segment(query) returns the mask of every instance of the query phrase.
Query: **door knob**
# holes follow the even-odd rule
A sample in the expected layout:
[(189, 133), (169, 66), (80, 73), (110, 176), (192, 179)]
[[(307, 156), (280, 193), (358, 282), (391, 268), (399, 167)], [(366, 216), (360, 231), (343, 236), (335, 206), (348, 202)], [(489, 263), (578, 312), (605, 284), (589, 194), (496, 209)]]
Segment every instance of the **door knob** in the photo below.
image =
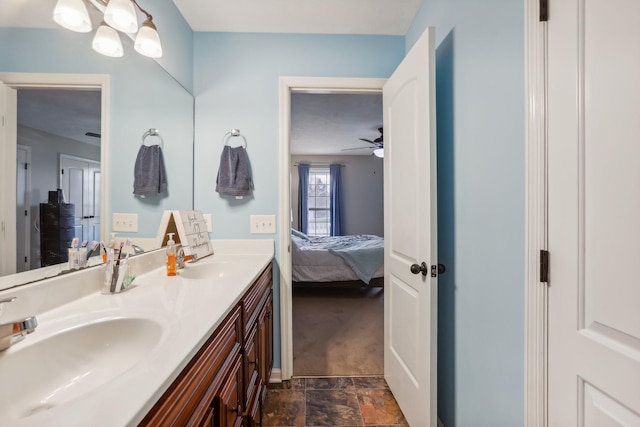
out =
[(412, 264), (410, 268), (410, 271), (414, 274), (422, 273), (423, 276), (426, 276), (428, 272), (428, 267), (426, 263), (422, 262), (420, 265), (416, 264)]

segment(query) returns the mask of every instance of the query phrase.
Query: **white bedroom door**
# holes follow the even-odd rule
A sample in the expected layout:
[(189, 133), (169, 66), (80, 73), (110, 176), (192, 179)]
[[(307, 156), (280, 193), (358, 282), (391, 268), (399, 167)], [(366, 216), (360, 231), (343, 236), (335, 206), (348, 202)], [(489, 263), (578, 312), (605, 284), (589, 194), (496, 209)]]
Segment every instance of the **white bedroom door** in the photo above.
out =
[(16, 272), (16, 195), (15, 191), (16, 175), (17, 116), (17, 91), (0, 81), (0, 255), (0, 275), (12, 274)]
[(429, 27), (420, 38), (384, 86), (383, 93), (384, 125), (384, 175), (385, 219), (384, 366), (385, 378), (411, 427), (436, 426), (437, 414), (436, 394), (437, 316), (437, 277), (431, 275), (431, 266), (437, 266), (436, 167), (435, 109), (435, 72), (434, 29)]
[(550, 255), (548, 342), (548, 426), (583, 426), (587, 427), (640, 426), (640, 290), (637, 267), (640, 258), (640, 56), (637, 49), (640, 36), (640, 2), (633, 0), (566, 0), (550, 2), (548, 33), (548, 247)]

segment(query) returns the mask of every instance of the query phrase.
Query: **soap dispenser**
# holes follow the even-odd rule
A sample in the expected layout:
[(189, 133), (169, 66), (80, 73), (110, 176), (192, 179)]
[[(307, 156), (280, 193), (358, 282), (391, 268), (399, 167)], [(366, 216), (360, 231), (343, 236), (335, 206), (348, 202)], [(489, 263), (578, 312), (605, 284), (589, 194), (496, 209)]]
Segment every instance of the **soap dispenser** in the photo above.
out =
[(176, 267), (176, 246), (173, 237), (175, 233), (168, 233), (169, 240), (168, 238), (166, 253), (167, 251), (167, 276), (175, 276), (177, 268)]

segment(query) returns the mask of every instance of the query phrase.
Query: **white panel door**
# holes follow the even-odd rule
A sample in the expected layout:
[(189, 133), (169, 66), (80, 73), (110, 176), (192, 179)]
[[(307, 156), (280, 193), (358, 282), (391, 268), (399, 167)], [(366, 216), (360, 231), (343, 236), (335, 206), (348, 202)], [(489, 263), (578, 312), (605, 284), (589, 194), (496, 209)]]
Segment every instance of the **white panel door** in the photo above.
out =
[[(437, 265), (436, 175), (434, 29), (429, 27), (420, 38), (384, 86), (383, 93), (384, 122), (385, 272), (384, 314), (385, 334), (384, 368), (385, 378), (411, 427), (436, 426), (437, 414), (436, 396), (437, 314), (437, 277), (431, 277), (431, 265)], [(423, 271), (411, 272), (412, 265), (419, 266), (424, 263)]]
[(21, 272), (30, 270), (31, 259), (30, 258), (30, 240), (31, 208), (30, 204), (31, 186), (30, 176), (31, 150), (29, 146), (17, 146), (16, 175), (16, 272)]
[(550, 2), (548, 45), (548, 234), (550, 258), (548, 345), (548, 418), (550, 426), (580, 426), (595, 427), (618, 426), (640, 426), (640, 288), (638, 269), (640, 251), (640, 2), (633, 0), (563, 0)]
[(0, 255), (0, 275), (12, 274), (16, 272), (16, 207), (16, 157), (17, 135), (17, 91), (0, 82)]
[(60, 159), (61, 168), (60, 173), (60, 184), (65, 196), (65, 202), (75, 204), (75, 236), (81, 241), (85, 240), (89, 242), (93, 240), (100, 240), (99, 230), (100, 226), (100, 164), (94, 161), (62, 155)]

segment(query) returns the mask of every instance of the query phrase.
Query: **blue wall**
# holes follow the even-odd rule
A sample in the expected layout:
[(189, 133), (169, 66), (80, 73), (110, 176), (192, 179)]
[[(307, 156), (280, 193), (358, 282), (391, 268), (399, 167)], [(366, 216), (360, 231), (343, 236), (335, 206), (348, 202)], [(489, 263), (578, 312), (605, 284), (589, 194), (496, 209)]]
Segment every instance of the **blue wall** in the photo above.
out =
[(438, 415), (445, 426), (508, 427), (523, 425), (524, 416), (524, 259), (525, 178), (524, 123), (524, 6), (521, 0), (426, 0), (406, 36), (407, 51), (427, 26), (435, 26), (437, 38), (436, 67), (439, 217), (439, 261), (449, 268), (439, 279)]
[(163, 56), (155, 60), (183, 86), (191, 93), (193, 89), (193, 32), (191, 28), (177, 8), (172, 0), (156, 0), (148, 2), (140, 2), (142, 7), (147, 9), (152, 16), (160, 37), (163, 49)]
[[(232, 238), (279, 237), (271, 235), (250, 235), (249, 230), (249, 215), (254, 214), (279, 214), (279, 96), (279, 76), (356, 77), (388, 77), (404, 57), (404, 37), (386, 36), (286, 35), (281, 34), (195, 33), (194, 93), (196, 97), (195, 156), (194, 170), (195, 182), (194, 208), (213, 215), (213, 238)], [(255, 185), (254, 197), (240, 201), (220, 197), (215, 191), (215, 184), (224, 134), (234, 128), (240, 129), (248, 142), (248, 149)], [(280, 329), (275, 327), (275, 366), (280, 368)], [(277, 325), (279, 321), (279, 298), (277, 293), (274, 297)], [(274, 288), (278, 290), (277, 273)]]

